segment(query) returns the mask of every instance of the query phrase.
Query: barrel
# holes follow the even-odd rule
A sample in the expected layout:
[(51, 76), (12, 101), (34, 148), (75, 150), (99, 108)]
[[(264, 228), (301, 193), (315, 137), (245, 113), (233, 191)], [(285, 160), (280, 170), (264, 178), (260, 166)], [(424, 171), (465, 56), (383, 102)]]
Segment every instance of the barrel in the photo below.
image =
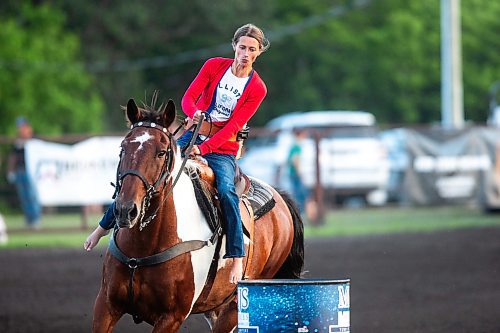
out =
[(238, 333), (292, 333), (325, 333), (350, 332), (350, 280), (301, 279), (299, 280), (243, 280), (238, 283)]

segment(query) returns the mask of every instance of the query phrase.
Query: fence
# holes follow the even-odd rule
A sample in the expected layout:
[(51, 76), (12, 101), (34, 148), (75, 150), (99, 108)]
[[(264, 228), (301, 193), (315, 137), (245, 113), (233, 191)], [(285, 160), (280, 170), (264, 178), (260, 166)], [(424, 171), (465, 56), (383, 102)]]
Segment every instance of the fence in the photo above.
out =
[[(392, 128), (365, 136), (361, 135), (348, 139), (342, 138), (342, 133), (355, 133), (349, 131), (350, 127), (345, 127), (310, 129), (309, 141), (306, 143), (307, 181), (317, 205), (317, 222), (320, 223), (322, 214), (327, 207), (338, 205), (340, 197), (359, 198), (360, 194), (378, 190), (384, 192), (386, 199), (399, 203), (414, 205), (462, 204), (477, 204), (488, 210), (500, 209), (500, 129), (488, 127), (471, 127), (458, 131), (444, 130), (434, 127)], [(283, 166), (277, 160), (277, 154), (286, 154), (288, 146), (282, 145), (284, 140), (290, 144), (290, 137), (284, 138), (283, 133), (270, 131), (265, 128), (252, 128), (249, 138), (246, 143), (246, 151), (239, 163), (246, 173), (261, 178), (273, 185), (283, 187), (278, 174)], [(14, 186), (6, 182), (6, 159), (13, 143), (13, 138), (0, 137), (0, 210), (20, 210)], [(68, 135), (59, 137), (43, 137), (45, 141), (69, 144), (74, 144), (93, 137), (89, 135)], [(370, 146), (367, 137), (374, 138), (385, 147), (379, 159), (371, 161), (376, 146)], [(88, 212), (96, 209), (89, 206), (56, 206), (51, 211), (70, 210)], [(360, 180), (366, 175), (377, 180), (372, 185), (362, 184)], [(369, 165), (386, 170), (378, 172), (368, 169)], [(354, 151), (362, 146), (370, 148), (357, 151), (358, 156), (354, 158)], [(351, 189), (345, 184), (348, 177), (352, 183)], [(256, 155), (264, 160), (251, 160)], [(112, 136), (123, 136), (123, 133), (113, 133)], [(358, 180), (358, 187), (354, 186), (354, 180)], [(383, 204), (387, 201), (379, 199), (379, 204)], [(352, 142), (360, 140), (357, 145)], [(360, 172), (355, 173), (350, 168)], [(260, 175), (258, 170), (264, 170)]]

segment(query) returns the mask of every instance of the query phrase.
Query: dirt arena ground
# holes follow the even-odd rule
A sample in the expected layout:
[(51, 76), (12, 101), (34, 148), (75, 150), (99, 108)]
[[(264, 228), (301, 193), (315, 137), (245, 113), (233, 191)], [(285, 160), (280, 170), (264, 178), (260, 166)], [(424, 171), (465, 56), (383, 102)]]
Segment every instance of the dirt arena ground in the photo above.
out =
[[(351, 331), (356, 332), (455, 332), (500, 332), (500, 228), (483, 228), (425, 234), (413, 234), (349, 237), (324, 240), (308, 240), (306, 244), (306, 278), (351, 279)], [(89, 332), (91, 328), (93, 302), (97, 293), (101, 271), (103, 248), (92, 253), (76, 250), (39, 250), (27, 248), (22, 250), (0, 250), (0, 332)], [(114, 332), (151, 332), (151, 327), (146, 324), (135, 325), (127, 314), (120, 322)], [(199, 315), (194, 315), (183, 324), (181, 332), (208, 332), (208, 326)]]

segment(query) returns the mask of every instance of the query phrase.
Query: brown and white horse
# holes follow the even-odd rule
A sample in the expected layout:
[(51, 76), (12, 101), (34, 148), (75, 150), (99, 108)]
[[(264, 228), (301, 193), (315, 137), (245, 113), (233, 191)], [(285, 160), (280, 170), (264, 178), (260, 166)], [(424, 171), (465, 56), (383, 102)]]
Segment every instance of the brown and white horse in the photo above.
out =
[[(196, 201), (194, 187), (189, 175), (181, 170), (182, 159), (175, 140), (168, 129), (176, 117), (175, 107), (172, 101), (155, 109), (154, 102), (139, 109), (132, 99), (128, 101), (126, 113), (132, 128), (121, 144), (121, 152), (117, 175), (115, 213), (117, 225), (104, 260), (101, 287), (95, 302), (93, 325), (93, 332), (110, 332), (124, 313), (132, 314), (134, 318), (146, 321), (154, 327), (153, 332), (177, 332), (185, 319), (192, 313), (204, 313), (213, 332), (231, 332), (237, 325), (236, 285), (229, 283), (229, 266), (221, 256), (225, 253), (224, 238), (220, 247), (209, 242), (214, 235)], [(246, 262), (245, 277), (251, 279), (300, 278), (303, 264), (303, 224), (295, 206), (287, 196), (272, 189), (275, 206), (254, 224), (252, 243), (245, 236), (245, 246), (247, 255), (252, 244), (252, 258)], [(243, 209), (241, 214), (248, 218), (249, 212)]]

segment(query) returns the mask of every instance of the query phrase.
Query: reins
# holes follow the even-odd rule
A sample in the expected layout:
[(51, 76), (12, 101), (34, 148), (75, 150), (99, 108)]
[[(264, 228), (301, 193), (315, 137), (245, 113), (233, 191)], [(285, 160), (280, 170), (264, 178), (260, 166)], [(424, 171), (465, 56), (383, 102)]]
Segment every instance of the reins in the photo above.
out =
[[(201, 127), (204, 120), (203, 113), (198, 123), (196, 125), (193, 131), (193, 134), (185, 151), (190, 152), (195, 142)], [(189, 158), (189, 156), (184, 156), (180, 169), (174, 181), (167, 194), (167, 196), (168, 196), (175, 186), (180, 177), (181, 174)], [(194, 126), (193, 124), (188, 130), (191, 130)], [(178, 131), (180, 127), (179, 126), (174, 133)]]
[[(145, 221), (140, 221), (140, 231), (155, 218), (157, 214), (160, 207), (162, 207), (165, 202), (167, 197), (171, 194), (179, 179), (182, 173), (189, 158), (189, 156), (184, 156), (183, 160), (180, 167), (175, 179), (165, 195), (164, 194), (163, 201), (157, 207), (153, 214), (148, 217)], [(191, 151), (202, 124), (203, 120), (203, 114), (200, 120), (196, 125), (191, 126), (188, 130), (190, 130), (195, 127), (187, 148), (186, 151)], [(180, 129), (182, 125), (181, 125), (173, 132), (176, 133)], [(172, 134), (169, 139), (173, 140)]]

